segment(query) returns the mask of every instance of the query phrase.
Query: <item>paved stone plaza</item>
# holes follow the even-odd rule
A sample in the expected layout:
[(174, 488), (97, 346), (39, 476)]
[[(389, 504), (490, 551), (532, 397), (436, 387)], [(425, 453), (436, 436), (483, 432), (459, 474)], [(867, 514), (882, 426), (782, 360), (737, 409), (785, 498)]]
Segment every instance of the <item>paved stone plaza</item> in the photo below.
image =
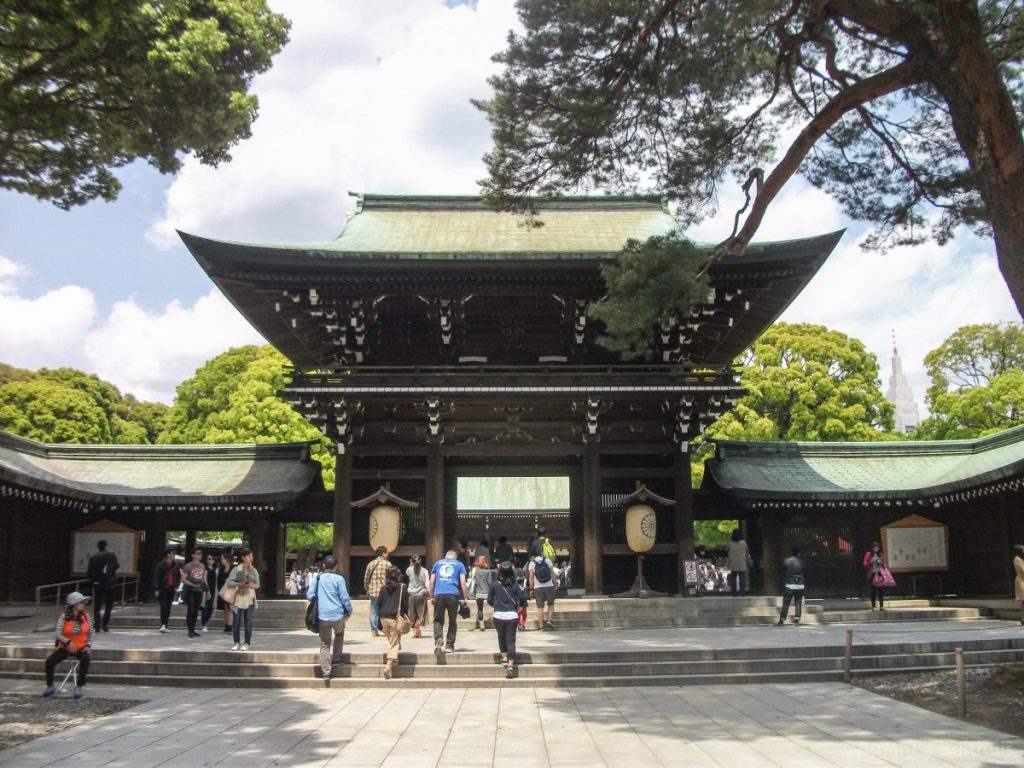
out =
[[(0, 753), (0, 765), (21, 768), (61, 765), (137, 768), (145, 766), (283, 766), (307, 768), (333, 766), (645, 766), (851, 766), (1024, 766), (1024, 740), (961, 722), (844, 685), (824, 684), (654, 687), (587, 690), (569, 689), (476, 690), (472, 689), (274, 691), (149, 689), (152, 700), (129, 710)], [(90, 685), (90, 695), (120, 695), (121, 688)], [(24, 686), (5, 682), (5, 690)]]

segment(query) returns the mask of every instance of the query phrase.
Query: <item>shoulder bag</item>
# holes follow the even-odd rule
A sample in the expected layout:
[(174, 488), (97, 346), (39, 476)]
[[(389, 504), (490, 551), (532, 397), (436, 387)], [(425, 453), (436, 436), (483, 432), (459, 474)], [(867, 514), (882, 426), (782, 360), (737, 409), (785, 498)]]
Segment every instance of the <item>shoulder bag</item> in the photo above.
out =
[(400, 588), (398, 596), (398, 600), (396, 612), (396, 628), (399, 634), (403, 635), (409, 633), (411, 626), (410, 620), (407, 614), (402, 614), (401, 608), (404, 584), (400, 584)]
[(231, 576), (233, 569), (227, 573), (224, 586), (219, 590), (218, 595), (226, 604), (231, 605), (234, 603), (238, 590), (237, 584), (229, 586), (226, 582)]
[(309, 600), (306, 611), (305, 620), (305, 625), (308, 630), (313, 633), (318, 634), (320, 627), (320, 622), (318, 612), (318, 593), (320, 576), (316, 576), (316, 584), (313, 597)]

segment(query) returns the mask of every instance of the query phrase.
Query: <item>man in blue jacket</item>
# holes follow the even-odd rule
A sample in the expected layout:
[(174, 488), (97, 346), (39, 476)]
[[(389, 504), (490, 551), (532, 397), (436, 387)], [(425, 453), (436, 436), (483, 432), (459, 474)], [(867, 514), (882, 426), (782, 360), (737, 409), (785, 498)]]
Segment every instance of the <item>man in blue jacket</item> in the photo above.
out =
[(341, 665), (345, 625), (353, 610), (345, 580), (337, 571), (337, 560), (332, 554), (323, 560), (324, 571), (312, 579), (306, 593), (307, 599), (312, 600), (315, 596), (318, 602), (317, 611), (319, 620), (320, 654), (320, 661), (325, 687), (330, 687), (332, 666)]

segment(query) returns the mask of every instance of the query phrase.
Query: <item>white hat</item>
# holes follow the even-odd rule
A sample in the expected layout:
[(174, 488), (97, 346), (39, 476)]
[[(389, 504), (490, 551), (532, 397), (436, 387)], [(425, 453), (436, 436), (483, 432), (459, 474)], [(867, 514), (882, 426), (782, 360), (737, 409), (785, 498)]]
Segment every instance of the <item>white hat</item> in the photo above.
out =
[(68, 606), (72, 606), (89, 601), (89, 598), (77, 591), (74, 591), (67, 596), (66, 603)]

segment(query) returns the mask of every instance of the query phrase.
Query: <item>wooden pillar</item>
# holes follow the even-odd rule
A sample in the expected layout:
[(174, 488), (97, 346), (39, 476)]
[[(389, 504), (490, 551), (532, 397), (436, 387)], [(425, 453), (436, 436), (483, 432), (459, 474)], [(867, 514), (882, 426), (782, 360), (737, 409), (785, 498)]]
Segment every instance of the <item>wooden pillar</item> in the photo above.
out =
[(9, 603), (14, 601), (14, 574), (17, 563), (17, 552), (15, 546), (15, 535), (14, 525), (16, 501), (11, 497), (5, 497), (0, 509), (0, 541), (6, 542), (3, 553), (3, 562), (0, 566), (0, 599)]
[(772, 596), (781, 595), (782, 561), (786, 555), (782, 538), (782, 524), (777, 512), (761, 511), (760, 527), (762, 535), (763, 583), (763, 595)]
[(584, 492), (583, 517), (583, 550), (585, 590), (588, 595), (603, 595), (603, 542), (600, 457), (596, 443), (588, 443), (584, 445), (583, 462), (583, 488)]
[(582, 475), (578, 472), (574, 472), (570, 479), (570, 559), (572, 567), (570, 573), (570, 587), (576, 589), (585, 587), (585, 579), (586, 567), (584, 561), (584, 500), (585, 496), (582, 483)]
[(332, 554), (336, 557), (342, 574), (351, 585), (352, 583), (350, 553), (352, 533), (353, 467), (352, 445), (337, 444), (338, 453), (336, 460), (335, 487), (333, 501), (333, 527)]
[(157, 563), (162, 559), (166, 543), (167, 523), (167, 511), (157, 511), (152, 514), (151, 522), (145, 529), (145, 541), (139, 567), (139, 590), (140, 598), (148, 601), (154, 599), (152, 584)]
[(430, 443), (428, 446), (426, 466), (425, 509), (424, 521), (426, 558), (425, 566), (429, 569), (438, 559), (442, 558), (449, 543), (445, 538), (445, 482), (444, 459), (441, 443)]
[(676, 592), (685, 595), (684, 572), (684, 561), (695, 557), (694, 514), (694, 506), (689, 452), (687, 443), (683, 442), (674, 453), (673, 466), (673, 490), (675, 501), (675, 542), (677, 547)]
[(285, 561), (282, 555), (281, 539), (283, 538), (282, 525), (275, 520), (268, 519), (265, 526), (264, 543), (264, 556), (267, 571), (266, 586), (263, 590), (265, 596), (277, 596), (284, 593), (284, 577), (283, 570)]
[(197, 543), (197, 530), (193, 528), (191, 529), (186, 529), (185, 533), (184, 550), (183, 554), (186, 563), (191, 562), (191, 553), (196, 549)]

